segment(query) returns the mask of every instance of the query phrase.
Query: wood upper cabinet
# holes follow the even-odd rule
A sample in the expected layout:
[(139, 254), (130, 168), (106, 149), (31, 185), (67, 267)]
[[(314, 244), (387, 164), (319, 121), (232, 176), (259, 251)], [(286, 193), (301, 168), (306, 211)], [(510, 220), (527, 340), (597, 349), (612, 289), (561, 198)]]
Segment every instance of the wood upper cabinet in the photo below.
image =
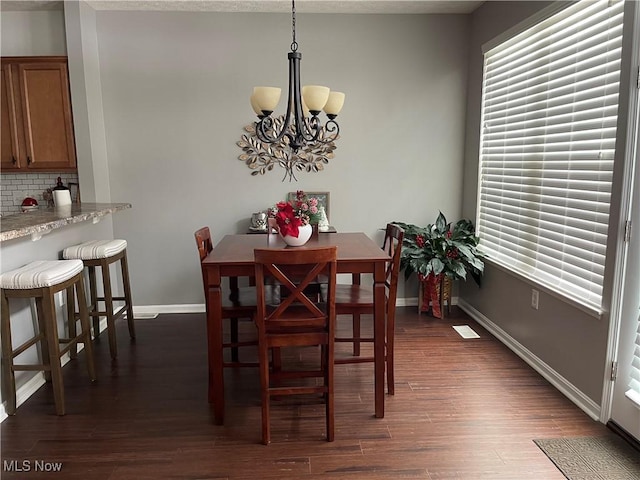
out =
[(2, 63), (0, 82), (1, 123), (0, 128), (1, 147), (0, 168), (1, 170), (20, 168), (19, 159), (21, 158), (20, 149), (20, 144), (18, 140), (18, 123), (21, 123), (21, 117), (19, 121), (17, 108), (21, 108), (16, 103), (16, 99), (13, 93), (14, 89), (13, 82), (14, 78), (11, 72), (11, 65)]
[(2, 170), (37, 171), (67, 171), (76, 169), (76, 159), (68, 76), (67, 61), (65, 57), (4, 57), (2, 61), (2, 79), (1, 94), (2, 106), (2, 153), (0, 166)]

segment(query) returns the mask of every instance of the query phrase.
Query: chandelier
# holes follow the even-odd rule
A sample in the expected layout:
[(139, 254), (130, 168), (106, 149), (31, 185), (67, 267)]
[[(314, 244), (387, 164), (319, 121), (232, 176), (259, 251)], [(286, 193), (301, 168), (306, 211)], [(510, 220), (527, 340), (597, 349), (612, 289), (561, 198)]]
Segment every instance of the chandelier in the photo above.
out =
[[(287, 103), (287, 110), (284, 116), (284, 122), (278, 122), (271, 115), (277, 106), (281, 95), (281, 89), (276, 87), (255, 86), (250, 99), (251, 105), (259, 119), (255, 125), (255, 132), (258, 139), (262, 142), (268, 144), (276, 144), (282, 140), (286, 142), (295, 154), (301, 148), (317, 143), (326, 144), (333, 142), (339, 135), (339, 126), (335, 120), (344, 103), (345, 94), (340, 92), (332, 92), (328, 87), (313, 85), (300, 87), (300, 62), (303, 55), (297, 51), (298, 45), (296, 41), (296, 21), (295, 0), (292, 0), (292, 37), (291, 50), (288, 54), (289, 66), (289, 87)], [(329, 118), (323, 126), (318, 116), (323, 109)]]

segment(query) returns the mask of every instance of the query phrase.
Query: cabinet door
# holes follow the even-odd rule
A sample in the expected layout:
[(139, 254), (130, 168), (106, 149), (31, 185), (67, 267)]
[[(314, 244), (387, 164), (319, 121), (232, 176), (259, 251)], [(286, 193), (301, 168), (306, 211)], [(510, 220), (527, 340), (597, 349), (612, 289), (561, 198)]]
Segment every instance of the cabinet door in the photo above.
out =
[(22, 157), (19, 150), (18, 126), (21, 121), (18, 110), (20, 106), (14, 94), (16, 85), (14, 85), (14, 77), (12, 73), (10, 64), (2, 64), (0, 82), (1, 124), (0, 128), (1, 146), (0, 168), (3, 170), (8, 170), (20, 168), (20, 160)]
[(67, 69), (66, 63), (60, 62), (50, 63), (18, 63), (18, 75), (22, 100), (22, 111), (24, 118), (24, 133), (26, 144), (27, 168), (36, 170), (41, 169), (67, 169), (76, 167), (76, 160)]

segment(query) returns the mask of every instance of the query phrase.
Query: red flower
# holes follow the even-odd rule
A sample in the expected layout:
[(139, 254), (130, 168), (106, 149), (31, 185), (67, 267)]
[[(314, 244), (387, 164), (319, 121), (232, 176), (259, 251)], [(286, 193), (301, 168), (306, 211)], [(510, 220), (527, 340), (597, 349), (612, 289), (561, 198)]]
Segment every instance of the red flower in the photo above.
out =
[(299, 227), (303, 225), (302, 218), (297, 217), (292, 205), (288, 202), (281, 202), (277, 204), (278, 212), (274, 215), (280, 231), (283, 236), (290, 235), (296, 238), (299, 236)]
[(425, 240), (423, 236), (421, 235), (417, 235), (416, 238), (416, 245), (417, 243), (418, 247), (423, 248), (425, 244)]
[(446, 253), (447, 258), (451, 258), (454, 259), (458, 258), (459, 254), (458, 248), (454, 247)]

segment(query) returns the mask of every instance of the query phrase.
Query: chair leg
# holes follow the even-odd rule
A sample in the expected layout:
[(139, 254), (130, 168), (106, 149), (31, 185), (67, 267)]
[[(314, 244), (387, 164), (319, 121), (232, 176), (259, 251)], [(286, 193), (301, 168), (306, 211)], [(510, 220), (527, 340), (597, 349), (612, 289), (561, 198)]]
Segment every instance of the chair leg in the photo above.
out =
[(272, 369), (276, 372), (281, 370), (282, 368), (282, 363), (281, 348), (279, 347), (274, 347), (271, 349), (272, 363)]
[(129, 276), (127, 256), (125, 251), (121, 259), (121, 269), (123, 280), (123, 284), (125, 300), (127, 305), (127, 318), (129, 333), (131, 339), (135, 339), (135, 332), (134, 317), (132, 299)]
[(110, 270), (109, 265), (106, 261), (101, 264), (101, 268), (103, 283), (105, 308), (107, 319), (107, 326), (109, 345), (111, 357), (114, 361), (117, 357), (117, 343), (114, 316), (113, 301), (113, 297), (111, 285)]
[[(230, 337), (231, 343), (236, 343), (237, 345), (239, 339), (238, 320), (237, 318), (230, 318)], [(235, 346), (231, 348), (231, 356), (232, 362), (239, 362), (239, 347)]]
[(361, 329), (360, 314), (355, 312), (352, 316), (352, 331), (354, 340), (353, 341), (353, 356), (360, 356), (360, 348), (361, 344), (360, 341), (361, 333)]
[(59, 338), (58, 335), (53, 294), (49, 293), (44, 295), (42, 299), (42, 309), (45, 316), (44, 321), (46, 332), (46, 342), (48, 343), (49, 359), (43, 359), (43, 363), (48, 361), (51, 374), (52, 385), (53, 389), (56, 414), (61, 416), (65, 414), (65, 403), (61, 361), (60, 360)]
[[(42, 339), (40, 342), (40, 352), (43, 364), (50, 358), (49, 347), (46, 336), (48, 329), (46, 323), (47, 316), (44, 310), (43, 303), (41, 298), (35, 298), (37, 322), (40, 334), (42, 335)], [(52, 382), (51, 372), (50, 369), (45, 369), (44, 372), (45, 382)]]
[(332, 442), (334, 441), (335, 422), (334, 417), (334, 346), (330, 344), (323, 349), (326, 353), (325, 362), (325, 386), (327, 387), (326, 402), (326, 419), (327, 441)]
[[(230, 294), (229, 299), (233, 302), (237, 301), (238, 291), (238, 277), (229, 277)], [(238, 318), (230, 318), (230, 339), (231, 343), (238, 343)], [(239, 362), (239, 351), (238, 347), (231, 347), (231, 358), (233, 362)], [(254, 281), (255, 284), (255, 278)]]
[(98, 339), (100, 332), (100, 317), (98, 313), (99, 309), (98, 306), (97, 293), (96, 266), (88, 266), (89, 279), (90, 301), (90, 305), (89, 309), (91, 313), (95, 313), (95, 315), (91, 315), (93, 323), (93, 334), (95, 339)]
[[(76, 325), (75, 302), (74, 291), (74, 287), (72, 286), (66, 289), (66, 298), (68, 330), (70, 339), (76, 338), (77, 334)], [(71, 358), (73, 359), (77, 358), (77, 343), (73, 343), (70, 347), (69, 353)], [(80, 304), (80, 300), (78, 303)]]
[(91, 381), (96, 381), (96, 375), (91, 335), (91, 331), (87, 306), (86, 302), (79, 300), (85, 298), (84, 278), (81, 275), (75, 286), (76, 295), (78, 299), (80, 323), (81, 329), (81, 337), (85, 351), (85, 355), (89, 377), (90, 377)]
[(386, 340), (385, 347), (387, 379), (387, 390), (389, 395), (395, 395), (394, 372), (394, 348), (395, 326), (395, 314), (393, 313), (388, 315), (387, 322)]
[(1, 327), (0, 325), (2, 348), (2, 374), (5, 384), (5, 391), (7, 395), (6, 402), (6, 413), (9, 415), (14, 415), (16, 411), (16, 401), (15, 378), (13, 367), (13, 353), (11, 335), (9, 307), (8, 300), (2, 291)]
[(259, 346), (259, 361), (261, 389), (262, 417), (262, 443), (267, 446), (270, 442), (270, 400), (269, 389), (270, 385), (269, 376), (269, 352), (266, 344), (262, 343)]

